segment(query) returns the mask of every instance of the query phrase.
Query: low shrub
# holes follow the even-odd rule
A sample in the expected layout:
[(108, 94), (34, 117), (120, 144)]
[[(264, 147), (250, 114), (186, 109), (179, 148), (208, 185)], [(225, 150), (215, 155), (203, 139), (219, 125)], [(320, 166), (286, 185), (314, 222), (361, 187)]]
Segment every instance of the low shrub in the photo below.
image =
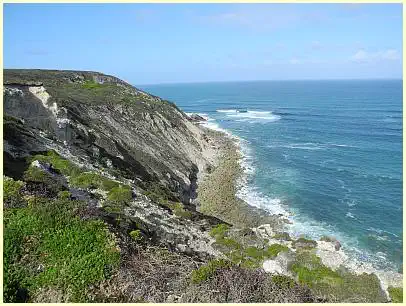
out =
[(87, 80), (82, 84), (82, 88), (89, 89), (97, 89), (102, 87), (102, 84), (100, 84), (92, 80)]
[(89, 285), (105, 279), (117, 265), (119, 260), (119, 253), (112, 238), (105, 225), (101, 220), (84, 221), (75, 216), (75, 210), (86, 203), (61, 198), (51, 199), (36, 197), (31, 197), (29, 206), (22, 208), (4, 210), (4, 302), (20, 302), (29, 301), (30, 297), (38, 290), (45, 287), (56, 287), (71, 297), (71, 301), (77, 302), (86, 301), (86, 291)]
[(282, 233), (276, 233), (276, 234), (272, 236), (272, 238), (285, 241), (291, 241), (292, 239), (289, 234), (290, 233), (284, 232), (280, 232)]
[(57, 170), (61, 173), (66, 176), (74, 176), (79, 174), (83, 171), (82, 170), (71, 162), (63, 158), (54, 151), (49, 151), (44, 155), (37, 155), (33, 156), (30, 160), (32, 161), (37, 160), (45, 163), (49, 163), (52, 167), (53, 168)]
[(273, 275), (271, 276), (272, 282), (276, 285), (281, 288), (293, 288), (296, 284), (294, 280), (290, 277), (285, 275), (279, 274), (275, 275)]
[(403, 301), (403, 288), (399, 287), (388, 287), (388, 290), (390, 298), (393, 303), (402, 303)]
[(273, 244), (267, 248), (265, 253), (264, 256), (270, 258), (274, 258), (281, 252), (285, 252), (289, 250), (290, 249), (286, 246), (279, 244)]
[(140, 230), (134, 230), (130, 232), (130, 234), (131, 238), (135, 241), (139, 241), (142, 240), (142, 235)]
[(317, 242), (313, 240), (309, 239), (307, 239), (302, 237), (298, 239), (293, 241), (292, 243), (292, 247), (294, 248), (311, 249), (317, 247)]
[(315, 295), (329, 302), (385, 302), (386, 298), (384, 293), (381, 288), (379, 280), (376, 275), (364, 273), (360, 275), (356, 275), (344, 270), (340, 271), (335, 271), (322, 264), (321, 259), (310, 251), (300, 251), (296, 255), (295, 261), (289, 265), (289, 269), (297, 276), (299, 283), (308, 286), (313, 291)]
[(123, 204), (127, 203), (127, 202), (131, 201), (132, 197), (132, 192), (131, 187), (123, 185), (121, 185), (117, 187), (114, 187), (109, 191), (107, 196), (108, 200), (116, 203)]
[(16, 181), (13, 179), (6, 176), (3, 176), (3, 195), (4, 207), (7, 208), (13, 208), (22, 207), (26, 205), (26, 202), (22, 196), (20, 192), (23, 186), (24, 186), (24, 182), (20, 181)]
[(182, 204), (178, 202), (173, 207), (173, 211), (175, 215), (185, 219), (192, 219), (192, 213), (184, 208), (183, 204)]
[(220, 237), (224, 237), (227, 233), (230, 228), (227, 224), (219, 224), (217, 225), (211, 229), (210, 233), (209, 233), (211, 237), (215, 237), (213, 238)]
[(207, 263), (207, 264), (203, 265), (196, 270), (192, 271), (191, 279), (193, 283), (199, 283), (207, 280), (211, 277), (213, 276), (217, 269), (230, 267), (232, 265), (229, 261), (221, 259), (215, 259), (217, 260), (212, 260)]

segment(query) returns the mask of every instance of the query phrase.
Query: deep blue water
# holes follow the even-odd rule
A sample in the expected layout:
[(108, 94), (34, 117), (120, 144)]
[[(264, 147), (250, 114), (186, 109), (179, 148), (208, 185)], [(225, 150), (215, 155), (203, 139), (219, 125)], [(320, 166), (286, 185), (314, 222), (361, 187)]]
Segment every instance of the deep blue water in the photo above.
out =
[(247, 182), (245, 193), (251, 204), (288, 210), (293, 213), (291, 231), (305, 233), (314, 239), (324, 234), (334, 235), (343, 242), (344, 248), (362, 260), (373, 261), (376, 266), (397, 268), (402, 261), (402, 80), (381, 80), (365, 81), (355, 80), (350, 81), (278, 81), (222, 83), (181, 84), (138, 86), (144, 90), (174, 102), (186, 112), (206, 113), (211, 119), (209, 125), (224, 128), (242, 139), (248, 164), (253, 170)]

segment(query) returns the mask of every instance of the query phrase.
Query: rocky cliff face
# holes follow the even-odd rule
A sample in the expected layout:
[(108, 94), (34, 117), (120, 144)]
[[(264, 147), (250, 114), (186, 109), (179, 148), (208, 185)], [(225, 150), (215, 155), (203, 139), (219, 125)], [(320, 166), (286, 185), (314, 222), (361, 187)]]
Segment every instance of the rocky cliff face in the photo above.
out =
[[(188, 117), (173, 104), (144, 92), (114, 77), (92, 72), (29, 70), (4, 70), (4, 174), (17, 180), (26, 178), (27, 169), (34, 166), (46, 172), (56, 180), (68, 182), (63, 184), (75, 199), (84, 200), (90, 207), (95, 205), (109, 223), (117, 225), (116, 219), (126, 219), (118, 226), (125, 232), (138, 228), (151, 239), (183, 252), (196, 253), (202, 256), (219, 254), (210, 246), (211, 240), (207, 232), (211, 225), (219, 222), (215, 219), (198, 213), (192, 201), (196, 198), (197, 178), (213, 160), (214, 152), (202, 130), (189, 121)], [(122, 183), (130, 187), (134, 195), (118, 208), (106, 207), (112, 203), (107, 196), (111, 188), (99, 188), (96, 182), (82, 184), (73, 181), (89, 179), (90, 173), (99, 180), (110, 180), (112, 184)], [(66, 159), (72, 166), (80, 168), (81, 176), (75, 178), (55, 166), (61, 159)], [(58, 159), (47, 163), (37, 161), (31, 165), (33, 155), (45, 156), (51, 151), (57, 153)]]
[[(388, 301), (377, 277), (372, 274), (353, 275), (346, 271), (334, 271), (326, 266), (315, 253), (316, 242), (302, 238), (294, 240), (286, 233), (272, 231), (280, 225), (276, 217), (235, 200), (235, 184), (239, 171), (239, 155), (233, 142), (222, 135), (194, 125), (203, 118), (189, 118), (172, 103), (144, 92), (114, 77), (94, 72), (31, 70), (5, 70), (3, 95), (4, 105), (3, 123), (4, 157), (3, 198), (4, 210), (4, 301), (9, 302), (141, 302), (310, 302), (323, 301), (364, 302)], [(205, 172), (210, 173), (201, 184), (199, 210), (197, 206), (197, 185)], [(391, 288), (398, 296), (402, 288)]]
[(114, 77), (92, 72), (29, 70), (4, 70), (4, 114), (21, 120), (21, 126), (11, 122), (6, 124), (4, 142), (6, 171), (14, 172), (13, 177), (20, 175), (16, 169), (22, 168), (19, 162), (23, 158), (34, 153), (54, 149), (63, 156), (72, 158), (92, 169), (102, 169), (113, 176), (120, 176), (144, 184), (151, 182), (161, 183), (168, 188), (174, 198), (188, 203), (195, 198), (196, 180), (197, 176), (210, 162), (210, 148), (204, 139), (202, 131), (188, 120), (185, 114), (172, 103), (146, 93)]

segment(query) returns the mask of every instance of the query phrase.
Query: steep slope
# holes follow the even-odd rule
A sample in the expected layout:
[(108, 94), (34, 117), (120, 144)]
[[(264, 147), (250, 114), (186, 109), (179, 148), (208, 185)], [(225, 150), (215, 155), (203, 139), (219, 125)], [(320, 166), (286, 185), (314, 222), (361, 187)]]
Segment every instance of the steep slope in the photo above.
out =
[(52, 148), (64, 155), (72, 155), (78, 157), (82, 163), (131, 179), (146, 182), (160, 182), (170, 190), (175, 198), (180, 198), (185, 204), (195, 197), (195, 183), (197, 175), (209, 162), (210, 148), (203, 138), (203, 133), (189, 121), (183, 112), (169, 102), (148, 94), (114, 77), (92, 72), (27, 70), (4, 70), (4, 110), (7, 115), (24, 120), (24, 127), (34, 129), (37, 133), (34, 147), (13, 143), (13, 136), (8, 133), (5, 139), (6, 164), (16, 158), (30, 154), (27, 150), (42, 151)]

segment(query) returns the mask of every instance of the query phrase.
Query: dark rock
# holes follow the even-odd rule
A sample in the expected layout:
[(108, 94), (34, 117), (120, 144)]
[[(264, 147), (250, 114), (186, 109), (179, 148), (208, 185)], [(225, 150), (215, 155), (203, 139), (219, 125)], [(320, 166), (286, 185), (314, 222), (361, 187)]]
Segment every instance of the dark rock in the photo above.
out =
[(195, 123), (207, 121), (207, 119), (197, 114), (192, 114), (188, 116), (188, 120), (192, 122), (196, 122)]

